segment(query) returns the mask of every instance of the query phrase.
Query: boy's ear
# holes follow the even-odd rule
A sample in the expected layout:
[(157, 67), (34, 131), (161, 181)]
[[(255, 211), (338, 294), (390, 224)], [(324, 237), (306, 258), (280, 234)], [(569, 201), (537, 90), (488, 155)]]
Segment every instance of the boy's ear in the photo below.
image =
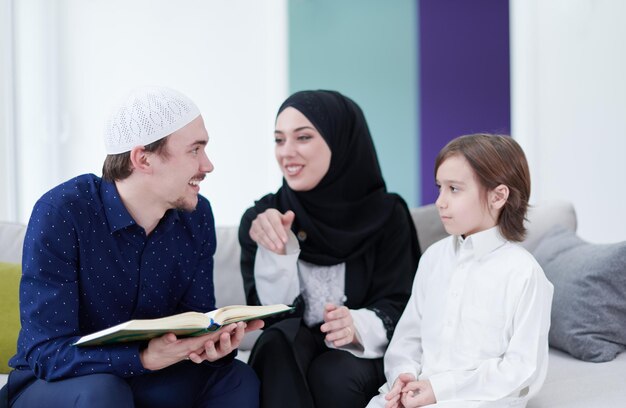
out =
[(151, 171), (149, 159), (149, 152), (146, 151), (144, 146), (137, 146), (132, 148), (130, 152), (130, 160), (132, 164), (132, 168), (140, 172), (147, 172)]
[(491, 191), (489, 195), (489, 204), (490, 208), (497, 210), (501, 209), (505, 204), (508, 198), (509, 194), (509, 189), (507, 185), (500, 184)]

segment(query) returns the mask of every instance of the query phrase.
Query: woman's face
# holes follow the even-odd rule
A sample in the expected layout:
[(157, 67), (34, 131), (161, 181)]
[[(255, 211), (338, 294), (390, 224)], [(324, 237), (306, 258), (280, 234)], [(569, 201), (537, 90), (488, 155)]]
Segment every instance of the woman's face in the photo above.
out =
[(285, 179), (290, 188), (295, 191), (308, 191), (316, 187), (328, 171), (331, 159), (331, 150), (321, 135), (308, 119), (299, 111), (292, 107), (288, 107), (278, 115), (275, 127), (275, 153), (277, 161)]

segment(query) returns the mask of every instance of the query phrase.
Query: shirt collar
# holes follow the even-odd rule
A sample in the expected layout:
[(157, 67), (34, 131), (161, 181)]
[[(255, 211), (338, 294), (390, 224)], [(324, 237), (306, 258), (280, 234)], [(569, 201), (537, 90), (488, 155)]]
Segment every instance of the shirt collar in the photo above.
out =
[(100, 192), (101, 199), (104, 207), (104, 211), (111, 233), (135, 224), (136, 224), (135, 220), (131, 216), (124, 205), (120, 197), (117, 189), (114, 183), (111, 183), (103, 179), (102, 182)]
[[(104, 211), (111, 233), (137, 224), (124, 205), (120, 197), (116, 185), (103, 179), (100, 193), (102, 202), (104, 206)], [(166, 232), (171, 229), (174, 224), (181, 218), (178, 210), (171, 209), (166, 212), (155, 230), (157, 233), (157, 229)]]
[(454, 236), (455, 248), (455, 252), (458, 254), (461, 248), (472, 251), (477, 260), (496, 249), (505, 244), (507, 241), (501, 234), (498, 226), (495, 226), (486, 230), (475, 233), (466, 238), (459, 236)]

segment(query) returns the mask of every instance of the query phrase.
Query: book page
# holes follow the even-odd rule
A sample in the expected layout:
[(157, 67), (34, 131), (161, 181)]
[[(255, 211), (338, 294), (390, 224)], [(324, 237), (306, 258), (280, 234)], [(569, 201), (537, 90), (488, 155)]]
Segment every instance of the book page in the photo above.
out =
[(172, 332), (178, 335), (183, 335), (188, 336), (205, 332), (210, 323), (210, 318), (203, 313), (195, 312), (187, 312), (162, 318), (152, 319), (139, 319), (128, 321), (94, 333), (81, 337), (74, 345), (93, 344), (100, 344), (127, 341), (145, 340), (165, 333)]
[(187, 312), (162, 318), (150, 319), (135, 319), (82, 337), (73, 345), (97, 345), (131, 341), (144, 341), (168, 333), (173, 333), (180, 337), (196, 336), (219, 330), (222, 326), (235, 322), (262, 318), (274, 314), (288, 311), (294, 308), (281, 304), (276, 305), (258, 306), (235, 305), (227, 306), (207, 313), (193, 312)]
[(226, 306), (219, 309), (215, 310), (212, 316), (216, 322), (222, 325), (228, 324), (233, 322), (250, 320), (262, 318), (274, 314), (291, 310), (292, 308), (283, 304), (276, 304), (274, 305), (257, 306), (237, 305)]

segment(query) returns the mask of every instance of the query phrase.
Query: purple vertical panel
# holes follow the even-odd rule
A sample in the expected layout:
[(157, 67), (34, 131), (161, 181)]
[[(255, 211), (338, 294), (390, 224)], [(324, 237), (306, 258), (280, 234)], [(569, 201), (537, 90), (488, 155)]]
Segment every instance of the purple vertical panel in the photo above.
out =
[(440, 149), (450, 140), (460, 135), (479, 132), (510, 133), (510, 78), (509, 55), (509, 0), (419, 0), (420, 117), (421, 195), (422, 205), (436, 201), (437, 192), (434, 182), (434, 161)]

